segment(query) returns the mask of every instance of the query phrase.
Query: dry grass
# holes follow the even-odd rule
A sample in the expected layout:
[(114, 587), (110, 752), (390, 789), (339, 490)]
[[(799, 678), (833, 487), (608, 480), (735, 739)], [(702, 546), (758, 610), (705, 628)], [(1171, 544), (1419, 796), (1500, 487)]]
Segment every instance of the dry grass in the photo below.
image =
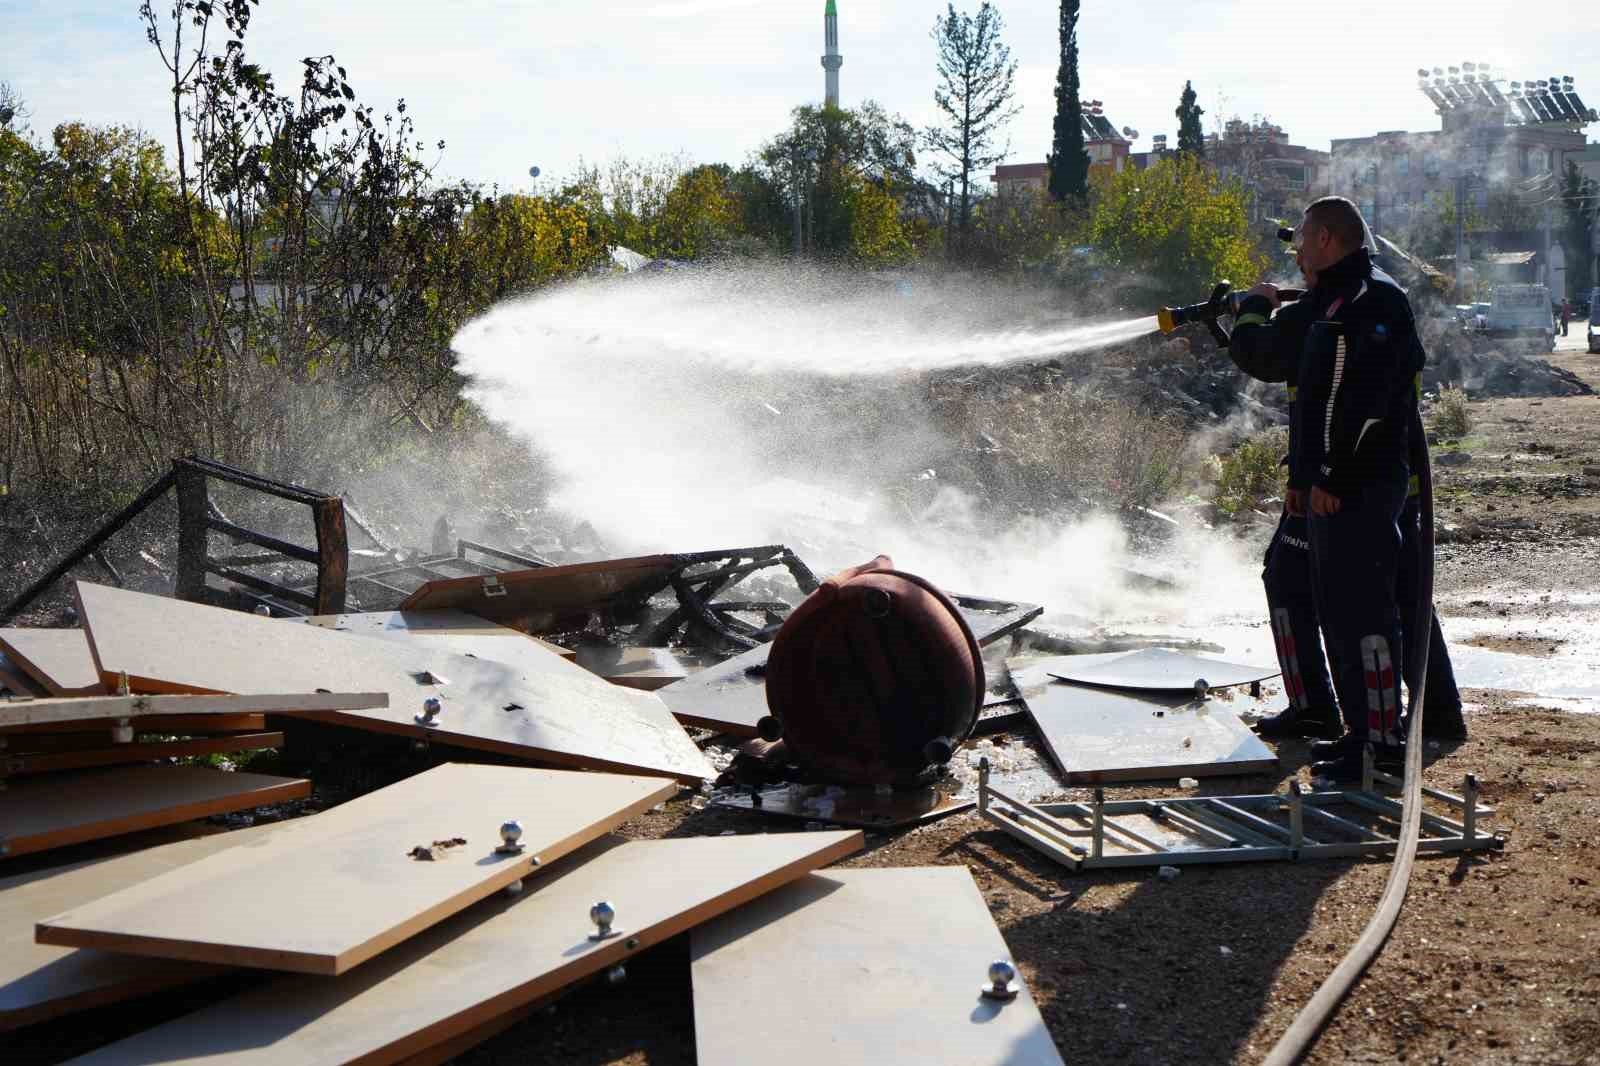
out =
[(1468, 396), (1463, 388), (1446, 386), (1441, 388), (1434, 412), (1433, 427), (1441, 438), (1458, 439), (1467, 435), (1471, 427), (1471, 419), (1468, 407)]

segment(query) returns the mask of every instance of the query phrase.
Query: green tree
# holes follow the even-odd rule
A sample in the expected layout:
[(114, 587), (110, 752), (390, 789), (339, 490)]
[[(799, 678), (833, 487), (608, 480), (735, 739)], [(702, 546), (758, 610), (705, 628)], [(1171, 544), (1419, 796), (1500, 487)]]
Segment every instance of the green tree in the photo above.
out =
[(1600, 223), (1600, 183), (1586, 177), (1576, 162), (1569, 159), (1566, 163), (1559, 188), (1563, 215), (1562, 242), (1566, 255), (1568, 287), (1572, 294), (1586, 294), (1595, 283), (1594, 274), (1593, 236), (1596, 225)]
[(1155, 302), (1182, 298), (1222, 279), (1251, 280), (1261, 276), (1267, 266), (1255, 249), (1248, 217), (1245, 193), (1237, 182), (1225, 181), (1201, 161), (1183, 153), (1141, 171), (1130, 168), (1109, 178), (1091, 213), (1089, 240), (1103, 262), (1127, 277), (1120, 287), (1125, 298), (1155, 306)]
[(1203, 158), (1205, 154), (1205, 140), (1200, 120), (1205, 111), (1197, 105), (1197, 95), (1192, 86), (1192, 82), (1187, 81), (1179, 105), (1175, 112), (1179, 122), (1177, 149), (1180, 153), (1190, 154), (1196, 158)]
[(1007, 152), (994, 148), (1000, 130), (1019, 110), (1013, 103), (1013, 82), (1017, 66), (1001, 38), (1004, 23), (999, 12), (988, 0), (983, 0), (976, 14), (958, 13), (951, 2), (945, 15), (937, 16), (932, 35), (937, 47), (937, 69), (939, 83), (934, 92), (935, 104), (943, 116), (942, 124), (929, 127), (925, 133), (926, 144), (948, 162), (934, 164), (934, 171), (960, 188), (955, 224), (963, 235), (968, 230), (972, 202), (971, 183), (973, 173), (1001, 161)]
[(1089, 157), (1085, 147), (1082, 126), (1081, 89), (1076, 28), (1080, 13), (1080, 0), (1061, 0), (1059, 19), (1059, 37), (1060, 57), (1055, 92), (1052, 149), (1047, 161), (1050, 168), (1049, 195), (1058, 202), (1071, 198), (1081, 202), (1088, 196)]
[(885, 189), (910, 187), (916, 162), (914, 130), (898, 116), (892, 117), (871, 100), (854, 109), (804, 106), (794, 109), (790, 127), (761, 147), (756, 158), (771, 186), (783, 190), (789, 209), (789, 222), (799, 231), (801, 246), (823, 256), (850, 256), (853, 245), (853, 212), (858, 178), (874, 182)]

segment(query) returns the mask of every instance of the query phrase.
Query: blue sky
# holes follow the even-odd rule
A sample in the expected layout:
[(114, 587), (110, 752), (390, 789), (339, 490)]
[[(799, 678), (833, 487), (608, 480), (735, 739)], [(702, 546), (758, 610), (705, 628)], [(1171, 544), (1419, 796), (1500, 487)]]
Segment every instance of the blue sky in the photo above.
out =
[[(440, 173), (510, 188), (526, 187), (531, 163), (558, 178), (584, 159), (682, 154), (693, 160), (739, 162), (782, 125), (791, 106), (821, 98), (822, 0), (261, 0), (251, 32), (251, 50), (286, 83), (294, 84), (300, 57), (331, 52), (346, 66), (362, 99), (384, 108), (403, 95), (424, 141), (446, 140)], [(1141, 130), (1140, 149), (1155, 132), (1175, 133), (1174, 109), (1185, 78), (1195, 80), (1208, 130), (1217, 118), (1264, 115), (1286, 127), (1295, 141), (1326, 149), (1330, 139), (1384, 130), (1437, 128), (1437, 118), (1415, 86), (1417, 67), (1488, 61), (1514, 79), (1572, 74), (1590, 106), (1600, 106), (1600, 34), (1589, 4), (1574, 0), (1537, 5), (1531, 17), (1513, 5), (1467, 0), (1342, 0), (1337, 4), (1305, 4), (1303, 17), (1279, 0), (1085, 0), (1080, 32), (1085, 95), (1105, 101), (1112, 122)], [(0, 0), (0, 78), (24, 99), (40, 134), (66, 119), (139, 125), (170, 143), (170, 106), (160, 65), (138, 26), (136, 0)], [(928, 31), (944, 4), (922, 0), (839, 0), (845, 105), (869, 96), (920, 125), (932, 120), (933, 48)], [(998, 0), (1018, 69), (1018, 98), (1024, 109), (1009, 129), (1012, 162), (1040, 160), (1048, 149), (1057, 56), (1055, 0)]]

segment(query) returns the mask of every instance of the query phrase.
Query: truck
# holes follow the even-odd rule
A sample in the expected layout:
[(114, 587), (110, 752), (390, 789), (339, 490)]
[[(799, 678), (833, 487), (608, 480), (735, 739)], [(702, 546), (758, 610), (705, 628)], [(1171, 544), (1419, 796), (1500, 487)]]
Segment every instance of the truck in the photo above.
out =
[(1467, 321), (1467, 331), (1479, 340), (1525, 347), (1535, 347), (1545, 351), (1554, 351), (1556, 343), (1553, 307), (1548, 287), (1541, 284), (1500, 284), (1493, 287), (1488, 307), (1478, 310)]

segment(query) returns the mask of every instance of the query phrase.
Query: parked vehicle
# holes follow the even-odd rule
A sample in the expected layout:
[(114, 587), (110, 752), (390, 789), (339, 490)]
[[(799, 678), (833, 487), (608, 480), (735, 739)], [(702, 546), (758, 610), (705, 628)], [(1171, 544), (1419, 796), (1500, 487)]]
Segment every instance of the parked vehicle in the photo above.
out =
[(1487, 308), (1479, 312), (1483, 305), (1474, 305), (1475, 313), (1466, 326), (1468, 332), (1484, 339), (1504, 341), (1554, 351), (1556, 343), (1556, 330), (1549, 291), (1546, 286), (1535, 284), (1502, 284), (1494, 287)]

